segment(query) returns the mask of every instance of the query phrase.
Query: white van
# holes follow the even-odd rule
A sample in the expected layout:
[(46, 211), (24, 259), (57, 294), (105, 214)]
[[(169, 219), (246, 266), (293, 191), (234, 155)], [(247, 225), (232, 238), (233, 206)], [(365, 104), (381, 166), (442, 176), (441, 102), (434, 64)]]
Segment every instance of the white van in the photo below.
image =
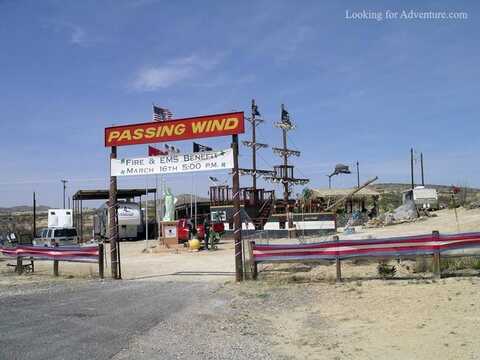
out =
[(79, 240), (76, 228), (71, 227), (69, 228), (46, 228), (40, 231), (40, 237), (33, 240), (33, 244), (39, 246), (59, 246), (78, 245)]

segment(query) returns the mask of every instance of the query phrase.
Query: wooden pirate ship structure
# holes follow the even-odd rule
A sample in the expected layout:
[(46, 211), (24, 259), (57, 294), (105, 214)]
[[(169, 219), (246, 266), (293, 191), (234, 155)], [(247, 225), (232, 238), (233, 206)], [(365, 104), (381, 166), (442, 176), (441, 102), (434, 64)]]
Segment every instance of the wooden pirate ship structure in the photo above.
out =
[[(272, 147), (274, 154), (278, 155), (282, 161), (280, 165), (276, 165), (271, 169), (259, 169), (257, 165), (257, 152), (266, 148), (270, 145), (257, 141), (257, 127), (265, 122), (261, 117), (257, 104), (252, 99), (251, 108), (251, 116), (247, 118), (251, 126), (251, 138), (241, 142), (251, 153), (251, 168), (240, 168), (240, 174), (252, 177), (251, 186), (240, 188), (242, 227), (245, 231), (266, 230), (286, 230), (294, 228), (294, 223), (301, 221), (305, 222), (305, 215), (298, 208), (298, 202), (292, 198), (292, 190), (294, 185), (306, 185), (310, 179), (295, 177), (294, 167), (289, 160), (292, 157), (300, 157), (300, 151), (289, 148), (287, 142), (289, 132), (295, 129), (295, 125), (291, 120), (288, 112), (282, 103), (280, 120), (273, 125), (282, 130), (282, 147)], [(233, 195), (231, 187), (227, 185), (217, 185), (210, 187), (210, 207), (212, 220), (224, 222), (226, 229), (233, 229)], [(321, 227), (332, 230), (336, 228), (334, 214), (307, 214), (307, 222), (312, 230), (318, 224), (322, 223)], [(276, 198), (274, 189), (270, 190), (257, 187), (257, 181), (260, 177), (274, 184), (281, 184), (283, 188), (283, 196)]]
[[(274, 190), (266, 190), (263, 188), (257, 188), (257, 180), (259, 177), (274, 176), (274, 170), (257, 169), (257, 151), (268, 147), (268, 144), (257, 142), (256, 131), (257, 126), (264, 123), (255, 100), (252, 100), (251, 107), (251, 116), (246, 118), (251, 125), (251, 140), (242, 141), (243, 145), (251, 150), (252, 165), (251, 168), (239, 168), (240, 174), (252, 177), (252, 186), (240, 188), (240, 197), (243, 210), (242, 220), (250, 219), (247, 229), (262, 229), (270, 216), (275, 205), (275, 194)], [(232, 204), (233, 198), (233, 194), (231, 189), (228, 185), (210, 187), (211, 211), (215, 214), (214, 210), (222, 218), (229, 218), (230, 213), (229, 208)]]

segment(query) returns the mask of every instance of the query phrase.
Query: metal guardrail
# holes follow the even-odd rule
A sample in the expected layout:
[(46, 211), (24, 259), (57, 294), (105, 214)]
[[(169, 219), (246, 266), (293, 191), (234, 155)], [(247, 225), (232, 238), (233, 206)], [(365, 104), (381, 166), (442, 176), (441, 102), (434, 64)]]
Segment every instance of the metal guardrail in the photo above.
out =
[(438, 231), (434, 231), (430, 234), (404, 237), (383, 238), (360, 240), (339, 240), (337, 235), (332, 241), (298, 244), (258, 244), (252, 240), (250, 246), (251, 252), (250, 254), (254, 268), (254, 278), (257, 273), (257, 264), (261, 263), (284, 262), (331, 261), (337, 261), (337, 280), (341, 279), (340, 261), (345, 259), (358, 258), (379, 258), (384, 259), (417, 256), (433, 256), (434, 272), (436, 277), (440, 277), (440, 255), (448, 251), (475, 248), (480, 248), (480, 232), (470, 233), (446, 234), (441, 235)]
[(59, 276), (58, 266), (60, 261), (90, 263), (99, 263), (99, 274), (102, 279), (104, 276), (104, 247), (102, 243), (97, 245), (89, 246), (66, 246), (56, 247), (34, 246), (28, 246), (18, 245), (14, 247), (1, 247), (0, 252), (4, 255), (9, 257), (16, 258), (17, 262), (16, 268), (18, 273), (22, 274), (23, 270), (22, 260), (26, 260), (30, 261), (35, 260), (42, 261), (49, 260), (54, 262), (54, 275)]

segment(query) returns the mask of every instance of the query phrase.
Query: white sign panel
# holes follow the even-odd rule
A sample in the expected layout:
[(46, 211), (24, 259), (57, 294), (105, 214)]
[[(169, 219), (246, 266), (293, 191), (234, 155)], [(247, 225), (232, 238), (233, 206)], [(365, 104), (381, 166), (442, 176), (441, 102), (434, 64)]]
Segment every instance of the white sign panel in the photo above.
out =
[(220, 170), (233, 168), (233, 149), (227, 149), (219, 151), (200, 152), (185, 154), (176, 154), (161, 156), (156, 156), (141, 158), (133, 158), (111, 159), (111, 176), (131, 176), (176, 173), (187, 172)]

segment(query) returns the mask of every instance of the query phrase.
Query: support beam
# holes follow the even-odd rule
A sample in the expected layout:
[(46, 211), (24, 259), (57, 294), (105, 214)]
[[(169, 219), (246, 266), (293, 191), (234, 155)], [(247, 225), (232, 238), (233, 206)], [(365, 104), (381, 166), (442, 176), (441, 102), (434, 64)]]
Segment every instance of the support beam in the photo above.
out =
[(36, 236), (36, 194), (37, 193), (33, 192), (33, 216), (32, 233), (32, 241)]
[(59, 275), (59, 262), (58, 260), (54, 260), (53, 263), (53, 270), (54, 276), (58, 277)]
[[(119, 259), (117, 253), (118, 232), (117, 215), (117, 178), (114, 176), (110, 176), (110, 180), (109, 199), (108, 203), (109, 215), (109, 237), (111, 253), (111, 274), (113, 279), (119, 279), (118, 266)], [(111, 149), (110, 159), (117, 159), (117, 149), (114, 145)]]
[[(434, 276), (434, 278), (439, 279), (441, 278), (441, 272), (440, 257), (440, 253), (439, 249), (436, 249), (433, 255), (433, 261), (432, 265)], [(440, 236), (439, 231), (434, 230), (436, 231), (432, 231), (432, 237), (434, 242), (438, 242)]]
[(420, 154), (421, 171), (421, 178), (422, 186), (426, 185), (425, 184), (424, 179), (424, 168), (423, 157), (423, 153)]
[(239, 282), (243, 280), (243, 267), (242, 244), (241, 232), (240, 199), (239, 171), (238, 162), (239, 149), (238, 148), (238, 135), (234, 134), (236, 135), (232, 135), (232, 145), (234, 161), (234, 165), (232, 181), (232, 186), (234, 209), (234, 231), (235, 253), (235, 269), (236, 281)]
[(101, 279), (104, 279), (104, 245), (103, 243), (99, 243), (98, 245), (99, 257), (98, 261), (99, 269), (99, 275)]
[(411, 176), (411, 187), (413, 190), (415, 186), (414, 181), (414, 150), (412, 147), (410, 151), (411, 155), (410, 158)]
[[(342, 281), (341, 272), (341, 262), (340, 258), (338, 254), (338, 250), (337, 248), (336, 263), (336, 282), (340, 282)], [(339, 242), (339, 236), (334, 236), (333, 238), (335, 242)]]

